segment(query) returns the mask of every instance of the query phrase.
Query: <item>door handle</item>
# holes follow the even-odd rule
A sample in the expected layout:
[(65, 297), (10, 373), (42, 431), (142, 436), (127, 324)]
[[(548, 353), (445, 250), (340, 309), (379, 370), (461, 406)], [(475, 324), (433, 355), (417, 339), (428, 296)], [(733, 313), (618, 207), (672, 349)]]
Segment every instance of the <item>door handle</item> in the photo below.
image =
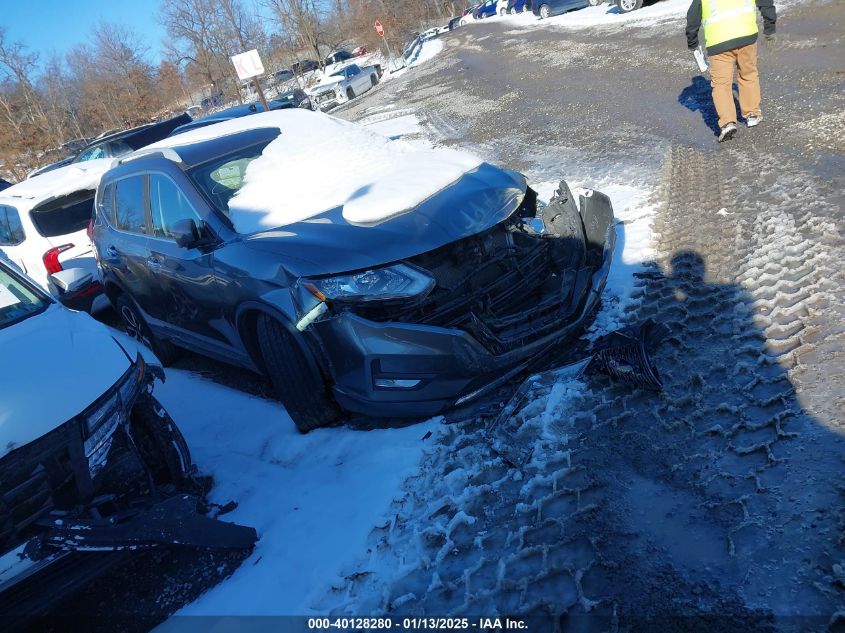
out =
[(148, 268), (155, 269), (161, 268), (161, 261), (155, 258), (150, 257), (146, 261)]
[(118, 253), (118, 252), (115, 246), (111, 245), (106, 249), (106, 251), (108, 256), (113, 257), (117, 257)]

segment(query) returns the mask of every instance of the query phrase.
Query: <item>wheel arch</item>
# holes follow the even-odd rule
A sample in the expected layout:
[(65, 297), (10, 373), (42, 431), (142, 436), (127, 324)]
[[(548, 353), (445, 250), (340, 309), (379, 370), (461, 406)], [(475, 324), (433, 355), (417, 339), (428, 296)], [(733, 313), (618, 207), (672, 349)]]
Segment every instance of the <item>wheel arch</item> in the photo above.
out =
[(313, 337), (304, 334), (296, 329), (292, 316), (280, 308), (268, 303), (257, 301), (248, 301), (241, 304), (237, 310), (235, 320), (237, 331), (246, 352), (254, 364), (262, 374), (268, 375), (258, 342), (257, 323), (259, 316), (266, 315), (271, 317), (283, 325), (304, 355), (311, 370), (315, 371), (326, 379), (330, 375), (321, 357), (314, 348), (319, 346)]

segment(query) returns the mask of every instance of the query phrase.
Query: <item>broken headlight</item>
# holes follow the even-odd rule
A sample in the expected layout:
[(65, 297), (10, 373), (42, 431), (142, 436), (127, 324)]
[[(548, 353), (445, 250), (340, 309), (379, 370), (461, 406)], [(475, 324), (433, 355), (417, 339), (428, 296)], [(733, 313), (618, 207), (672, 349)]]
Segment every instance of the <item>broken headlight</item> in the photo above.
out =
[(326, 278), (305, 280), (304, 286), (321, 300), (358, 302), (379, 301), (425, 296), (435, 286), (435, 279), (404, 263), (391, 266)]
[(143, 357), (139, 354), (136, 361), (122, 377), (104, 400), (84, 415), (85, 437), (83, 446), (85, 455), (88, 460), (90, 474), (92, 478), (100, 468), (105, 464), (115, 430), (127, 419), (128, 411), (141, 389), (146, 369)]

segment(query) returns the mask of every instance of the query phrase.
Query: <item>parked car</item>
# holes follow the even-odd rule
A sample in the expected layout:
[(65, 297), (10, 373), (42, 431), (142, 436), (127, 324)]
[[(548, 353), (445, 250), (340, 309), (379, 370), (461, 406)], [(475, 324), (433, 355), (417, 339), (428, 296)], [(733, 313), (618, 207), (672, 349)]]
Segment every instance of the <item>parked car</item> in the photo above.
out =
[(328, 66), (346, 61), (353, 58), (353, 54), (345, 50), (339, 50), (329, 55), (324, 61), (324, 66)]
[(191, 122), (191, 117), (186, 112), (178, 116), (164, 121), (148, 124), (124, 131), (102, 138), (90, 145), (76, 156), (72, 162), (77, 163), (95, 159), (108, 158), (114, 158), (124, 155), (167, 137), (171, 131), (180, 126)]
[(292, 70), (286, 69), (282, 69), (273, 73), (272, 76), (273, 81), (277, 84), (283, 83), (290, 80), (294, 78), (294, 74)]
[[(171, 137), (191, 130), (207, 126), (237, 118), (263, 112), (265, 107), (259, 102), (246, 104), (236, 106), (220, 111), (192, 121), (173, 130), (170, 134)], [(310, 107), (310, 101), (306, 94), (307, 106), (296, 105), (297, 99), (290, 99), (282, 95), (278, 99), (269, 101), (268, 104), (271, 110), (277, 110), (295, 107)], [(290, 92), (297, 92), (304, 95), (304, 91), (298, 89)]]
[[(81, 268), (99, 279), (95, 258), (87, 230), (92, 219), (94, 197), (99, 177), (109, 169), (112, 161), (104, 159), (69, 165), (14, 185), (0, 193), (0, 249), (23, 271), (44, 289), (55, 293), (56, 289), (50, 284), (50, 275), (66, 268)], [(89, 290), (92, 311), (97, 311), (109, 304), (96, 285)]]
[(276, 100), (277, 101), (290, 107), (299, 108), (312, 109), (311, 100), (309, 96), (304, 90), (297, 88), (289, 90), (279, 95)]
[(476, 19), (481, 19), (495, 15), (496, 15), (497, 11), (496, 9), (498, 0), (486, 0), (475, 8), (472, 15)]
[(580, 9), (589, 6), (589, 0), (535, 0), (534, 4), (533, 13), (544, 19), (553, 16), (561, 14), (571, 10)]
[(200, 104), (203, 110), (209, 110), (214, 108), (219, 107), (224, 104), (224, 96), (223, 92), (213, 96), (207, 97), (202, 99)]
[(12, 186), (12, 183), (9, 182), (1, 178), (0, 179), (0, 191)]
[(26, 177), (28, 179), (59, 168), (67, 165), (73, 162), (75, 156), (69, 156), (57, 161), (49, 163), (29, 172)]
[(163, 370), (152, 352), (131, 338), (110, 329), (85, 314), (66, 309), (0, 257), (0, 389), (0, 500), (0, 609), (6, 630), (49, 611), (55, 604), (139, 550), (157, 547), (250, 548), (257, 538), (254, 529), (211, 519), (197, 512), (204, 486), (198, 479), (183, 435), (154, 394), (155, 380), (164, 380)]
[(376, 66), (366, 66), (362, 68), (355, 64), (351, 64), (325, 77), (308, 91), (313, 107), (320, 110), (327, 110), (346, 102), (367, 91), (378, 84), (380, 75)]
[(297, 75), (302, 75), (306, 73), (311, 71), (318, 70), (320, 66), (318, 62), (313, 60), (304, 60), (300, 62), (296, 62), (291, 66), (291, 70)]
[(266, 113), (173, 137), (124, 160), (102, 178), (97, 196), (94, 237), (107, 295), (123, 316), (129, 333), (147, 339), (162, 359), (169, 359), (178, 345), (268, 376), (298, 429), (305, 431), (334, 421), (340, 408), (373, 416), (427, 417), (477, 398), (521, 370), (540, 353), (576, 334), (599, 300), (608, 273), (616, 236), (610, 199), (595, 190), (581, 197), (580, 212), (564, 181), (550, 204), (541, 208), (523, 176), (449, 149), (419, 150), (344, 121), (300, 110)]

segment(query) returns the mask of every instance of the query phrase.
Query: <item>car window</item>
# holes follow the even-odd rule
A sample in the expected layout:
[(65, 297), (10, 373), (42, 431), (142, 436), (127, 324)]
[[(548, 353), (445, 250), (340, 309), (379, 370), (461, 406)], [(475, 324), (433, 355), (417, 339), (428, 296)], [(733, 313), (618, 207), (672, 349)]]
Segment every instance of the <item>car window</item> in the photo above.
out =
[(106, 157), (105, 149), (103, 145), (97, 145), (86, 150), (80, 154), (76, 160), (78, 162), (104, 158)]
[(150, 205), (153, 235), (157, 237), (173, 239), (171, 229), (177, 221), (185, 219), (193, 219), (199, 227), (200, 218), (183, 193), (172, 180), (162, 175), (156, 174), (151, 174), (149, 180)]
[(129, 232), (143, 234), (147, 234), (147, 228), (144, 205), (143, 176), (135, 176), (116, 181), (115, 198), (114, 223), (117, 228)]
[(260, 156), (267, 143), (262, 143), (255, 146), (242, 149), (193, 169), (188, 173), (200, 189), (217, 209), (227, 215), (229, 211), (229, 201), (243, 185), (248, 165), (256, 158)]
[(25, 239), (25, 235), (17, 209), (7, 206), (0, 206), (0, 246), (13, 246), (22, 243)]
[(68, 235), (86, 229), (92, 217), (95, 192), (91, 190), (81, 190), (67, 195), (61, 196), (33, 208), (30, 212), (30, 217), (38, 233), (45, 237), (54, 237)]
[(351, 77), (360, 73), (360, 69), (355, 65), (348, 66), (348, 70)]
[(10, 273), (4, 267), (0, 266), (0, 329), (39, 313), (49, 306), (49, 302)]
[(107, 219), (109, 223), (114, 224), (114, 192), (115, 186), (114, 183), (107, 185), (103, 191), (98, 207), (98, 213)]
[(117, 157), (125, 155), (134, 151), (132, 147), (123, 141), (113, 141), (109, 143), (109, 155), (112, 157)]

